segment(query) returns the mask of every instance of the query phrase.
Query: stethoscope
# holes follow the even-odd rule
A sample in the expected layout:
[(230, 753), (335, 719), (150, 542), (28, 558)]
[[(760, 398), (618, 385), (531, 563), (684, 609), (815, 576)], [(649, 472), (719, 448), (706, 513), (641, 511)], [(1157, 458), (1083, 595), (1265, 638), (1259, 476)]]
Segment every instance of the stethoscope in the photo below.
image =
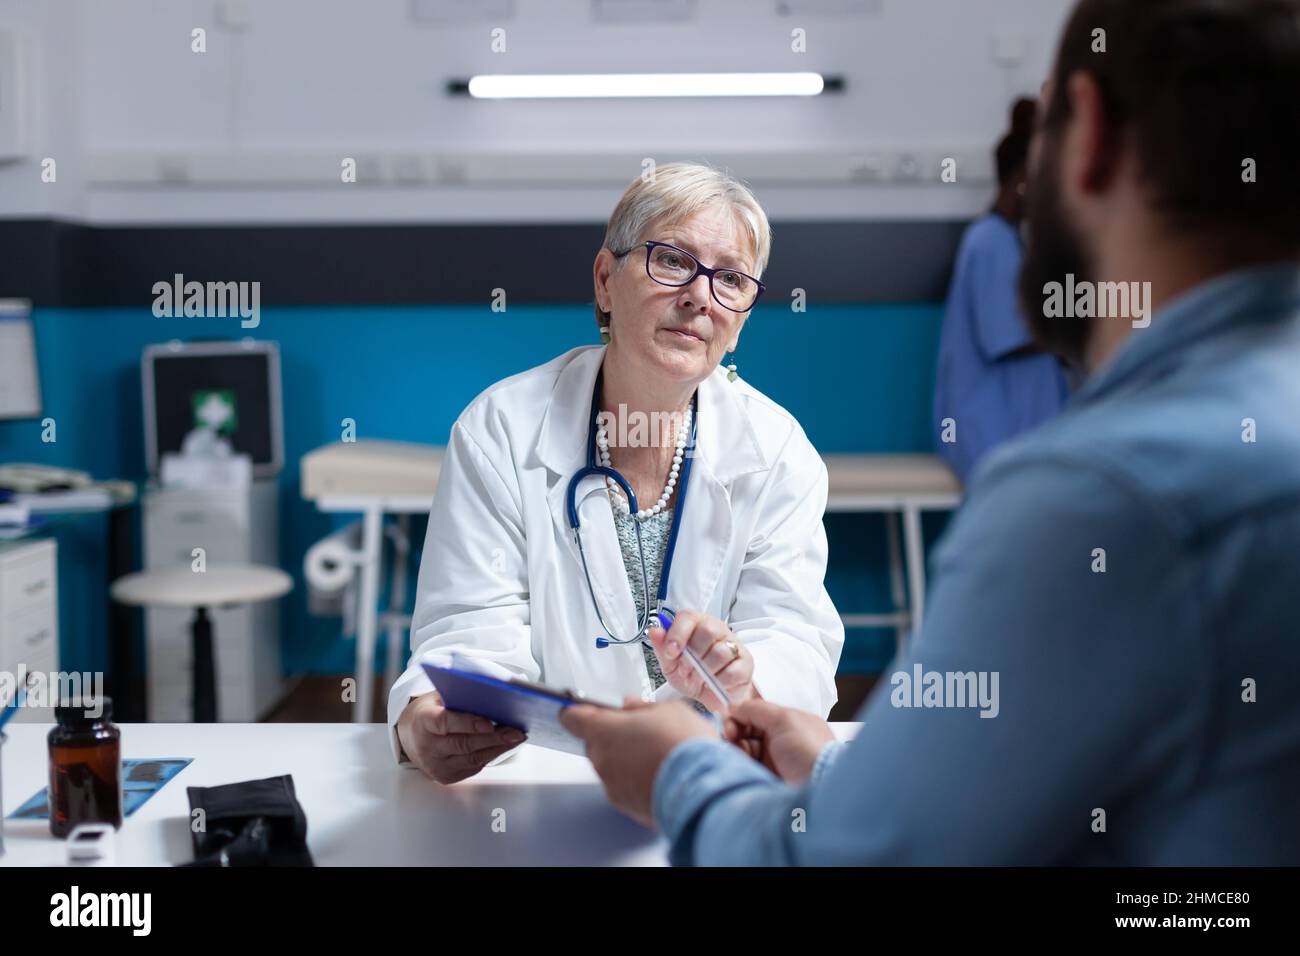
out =
[[(626, 495), (632, 515), (639, 510), (636, 497), (629, 483), (617, 470), (597, 464), (596, 436), (598, 408), (597, 397), (601, 392), (602, 373), (598, 373), (592, 399), (590, 416), (587, 466), (578, 471), (569, 482), (566, 501), (568, 520), (577, 545), (589, 594), (605, 636), (595, 638), (596, 648), (639, 643), (643, 641), (653, 619), (657, 618), (666, 631), (671, 625), (676, 613), (665, 605), (671, 567), (689, 484), (689, 477), (695, 449), (698, 413), (692, 415), (691, 432), (684, 453), (676, 490), (677, 496), (657, 593), (656, 606), (652, 608), (649, 599), (648, 579), (640, 523), (634, 521), (643, 588), (643, 609), (638, 618), (638, 630), (635, 636), (623, 639), (616, 637), (604, 618), (592, 584), (581, 536), (576, 497), (578, 484), (587, 477), (597, 476), (612, 479)], [(600, 491), (606, 491), (603, 480)]]

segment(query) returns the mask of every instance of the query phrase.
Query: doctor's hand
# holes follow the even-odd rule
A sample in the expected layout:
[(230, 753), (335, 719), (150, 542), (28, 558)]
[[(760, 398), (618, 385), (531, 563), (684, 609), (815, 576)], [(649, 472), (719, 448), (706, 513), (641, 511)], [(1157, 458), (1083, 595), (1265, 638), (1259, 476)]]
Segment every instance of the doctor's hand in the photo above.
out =
[(748, 700), (733, 707), (724, 723), (724, 733), (727, 738), (786, 782), (800, 783), (810, 778), (815, 761), (825, 744), (835, 738), (829, 725), (815, 714), (761, 700)]
[(627, 697), (622, 710), (575, 705), (563, 709), (560, 719), (563, 726), (586, 743), (587, 754), (604, 785), (608, 799), (617, 809), (648, 827), (653, 827), (652, 797), (655, 778), (661, 764), (678, 744), (695, 737), (718, 740), (715, 728), (684, 701), (678, 700), (649, 705), (634, 697)]
[(691, 610), (683, 610), (677, 614), (667, 633), (655, 625), (647, 633), (666, 680), (684, 696), (700, 701), (710, 712), (721, 713), (724, 707), (682, 651), (688, 645), (697, 655), (706, 669), (716, 677), (734, 704), (758, 695), (752, 683), (754, 660), (750, 652), (721, 619)]
[(515, 728), (496, 725), (489, 719), (447, 709), (435, 691), (411, 698), (397, 722), (398, 738), (406, 757), (430, 778), (442, 784), (451, 784), (472, 776), (488, 763), (526, 740), (524, 733)]

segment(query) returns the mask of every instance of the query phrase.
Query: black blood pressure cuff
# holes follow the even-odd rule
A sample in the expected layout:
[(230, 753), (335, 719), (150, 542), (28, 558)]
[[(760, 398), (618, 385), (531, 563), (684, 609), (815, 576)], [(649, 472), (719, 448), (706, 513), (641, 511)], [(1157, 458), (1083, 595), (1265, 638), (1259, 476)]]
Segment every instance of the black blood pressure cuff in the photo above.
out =
[(314, 866), (306, 843), (307, 823), (305, 814), (296, 797), (291, 775), (282, 776), (211, 787), (189, 787), (187, 792), (191, 809), (190, 822), (196, 866)]

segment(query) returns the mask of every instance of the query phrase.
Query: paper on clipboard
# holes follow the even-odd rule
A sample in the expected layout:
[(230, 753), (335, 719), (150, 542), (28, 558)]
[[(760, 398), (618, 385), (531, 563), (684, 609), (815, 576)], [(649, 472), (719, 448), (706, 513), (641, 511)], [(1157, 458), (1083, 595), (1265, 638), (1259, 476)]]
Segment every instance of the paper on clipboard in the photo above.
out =
[(448, 709), (473, 714), (522, 730), (528, 737), (528, 743), (585, 757), (585, 743), (561, 726), (559, 716), (563, 709), (575, 703), (588, 703), (606, 708), (616, 705), (527, 682), (504, 680), (495, 676), (467, 669), (423, 663), (423, 667)]

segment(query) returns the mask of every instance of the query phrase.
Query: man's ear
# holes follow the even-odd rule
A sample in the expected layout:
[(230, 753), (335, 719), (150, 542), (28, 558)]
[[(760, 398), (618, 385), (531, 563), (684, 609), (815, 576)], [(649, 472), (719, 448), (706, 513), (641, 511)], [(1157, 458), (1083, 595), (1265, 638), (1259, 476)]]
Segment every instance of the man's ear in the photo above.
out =
[(1107, 113), (1100, 86), (1092, 74), (1081, 71), (1072, 75), (1067, 82), (1065, 94), (1070, 100), (1070, 116), (1063, 140), (1063, 170), (1073, 186), (1085, 194), (1106, 191), (1118, 171), (1122, 144), (1120, 135)]

